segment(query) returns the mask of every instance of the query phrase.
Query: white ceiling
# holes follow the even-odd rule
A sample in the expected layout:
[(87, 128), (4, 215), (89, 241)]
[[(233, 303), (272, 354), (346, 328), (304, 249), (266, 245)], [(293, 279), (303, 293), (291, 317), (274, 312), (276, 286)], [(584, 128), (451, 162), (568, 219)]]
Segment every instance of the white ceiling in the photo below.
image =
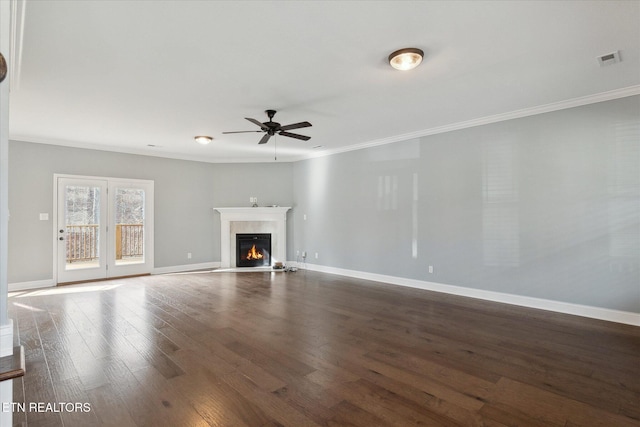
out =
[[(265, 109), (278, 109), (275, 121), (285, 124), (308, 120), (314, 127), (292, 131), (313, 137), (307, 142), (278, 136), (277, 141), (278, 161), (297, 159), (425, 134), (519, 111), (541, 111), (539, 107), (611, 92), (627, 94), (640, 92), (640, 1), (415, 1), (46, 1), (24, 0), (24, 25), (17, 30), (18, 59), (14, 60), (11, 86), (10, 139), (215, 162), (274, 160), (274, 140), (259, 146), (260, 133), (222, 135), (223, 131), (256, 130), (244, 117), (266, 121)], [(403, 47), (419, 47), (427, 53), (421, 67), (410, 72), (394, 71), (385, 60), (390, 52)], [(622, 62), (601, 68), (596, 57), (620, 50)], [(193, 135), (213, 135), (214, 141), (206, 147), (194, 142)]]

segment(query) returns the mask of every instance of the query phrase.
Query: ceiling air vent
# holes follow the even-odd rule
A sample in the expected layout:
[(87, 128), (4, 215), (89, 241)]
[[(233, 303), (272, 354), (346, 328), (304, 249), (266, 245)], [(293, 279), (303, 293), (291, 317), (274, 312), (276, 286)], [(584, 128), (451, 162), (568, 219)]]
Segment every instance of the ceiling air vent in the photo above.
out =
[(616, 51), (611, 53), (600, 56), (598, 59), (600, 66), (606, 66), (611, 65), (617, 63), (621, 61), (619, 51)]

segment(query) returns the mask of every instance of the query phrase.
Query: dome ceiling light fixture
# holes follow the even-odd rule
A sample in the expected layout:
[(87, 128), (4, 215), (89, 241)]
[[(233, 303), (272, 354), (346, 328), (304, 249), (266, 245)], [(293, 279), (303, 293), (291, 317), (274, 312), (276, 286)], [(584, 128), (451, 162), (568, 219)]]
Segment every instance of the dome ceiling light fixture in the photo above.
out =
[(420, 49), (416, 48), (404, 48), (394, 52), (390, 54), (388, 59), (390, 64), (393, 68), (398, 70), (405, 71), (410, 70), (415, 68), (421, 63), (424, 56), (424, 52)]
[(0, 54), (0, 82), (2, 82), (5, 78), (7, 74), (8, 70), (6, 61), (1, 52)]
[(194, 138), (196, 142), (197, 142), (202, 145), (206, 145), (210, 143), (213, 139), (211, 136), (195, 136)]

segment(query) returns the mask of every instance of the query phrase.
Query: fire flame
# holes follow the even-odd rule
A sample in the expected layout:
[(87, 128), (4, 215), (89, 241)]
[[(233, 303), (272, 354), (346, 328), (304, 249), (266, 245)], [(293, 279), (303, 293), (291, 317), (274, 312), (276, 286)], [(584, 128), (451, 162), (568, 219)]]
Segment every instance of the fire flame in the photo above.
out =
[(255, 245), (253, 245), (251, 249), (248, 252), (246, 258), (248, 260), (254, 260), (263, 259), (264, 255), (260, 252), (257, 250)]

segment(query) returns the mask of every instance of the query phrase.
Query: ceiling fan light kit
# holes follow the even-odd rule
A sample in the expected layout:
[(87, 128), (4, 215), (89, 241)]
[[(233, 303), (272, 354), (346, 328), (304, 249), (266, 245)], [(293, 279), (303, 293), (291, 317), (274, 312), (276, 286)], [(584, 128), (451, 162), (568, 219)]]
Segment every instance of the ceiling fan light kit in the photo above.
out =
[(420, 49), (416, 48), (406, 48), (395, 51), (389, 55), (388, 59), (391, 66), (395, 69), (403, 71), (407, 71), (415, 68), (421, 63), (424, 56), (424, 52)]

